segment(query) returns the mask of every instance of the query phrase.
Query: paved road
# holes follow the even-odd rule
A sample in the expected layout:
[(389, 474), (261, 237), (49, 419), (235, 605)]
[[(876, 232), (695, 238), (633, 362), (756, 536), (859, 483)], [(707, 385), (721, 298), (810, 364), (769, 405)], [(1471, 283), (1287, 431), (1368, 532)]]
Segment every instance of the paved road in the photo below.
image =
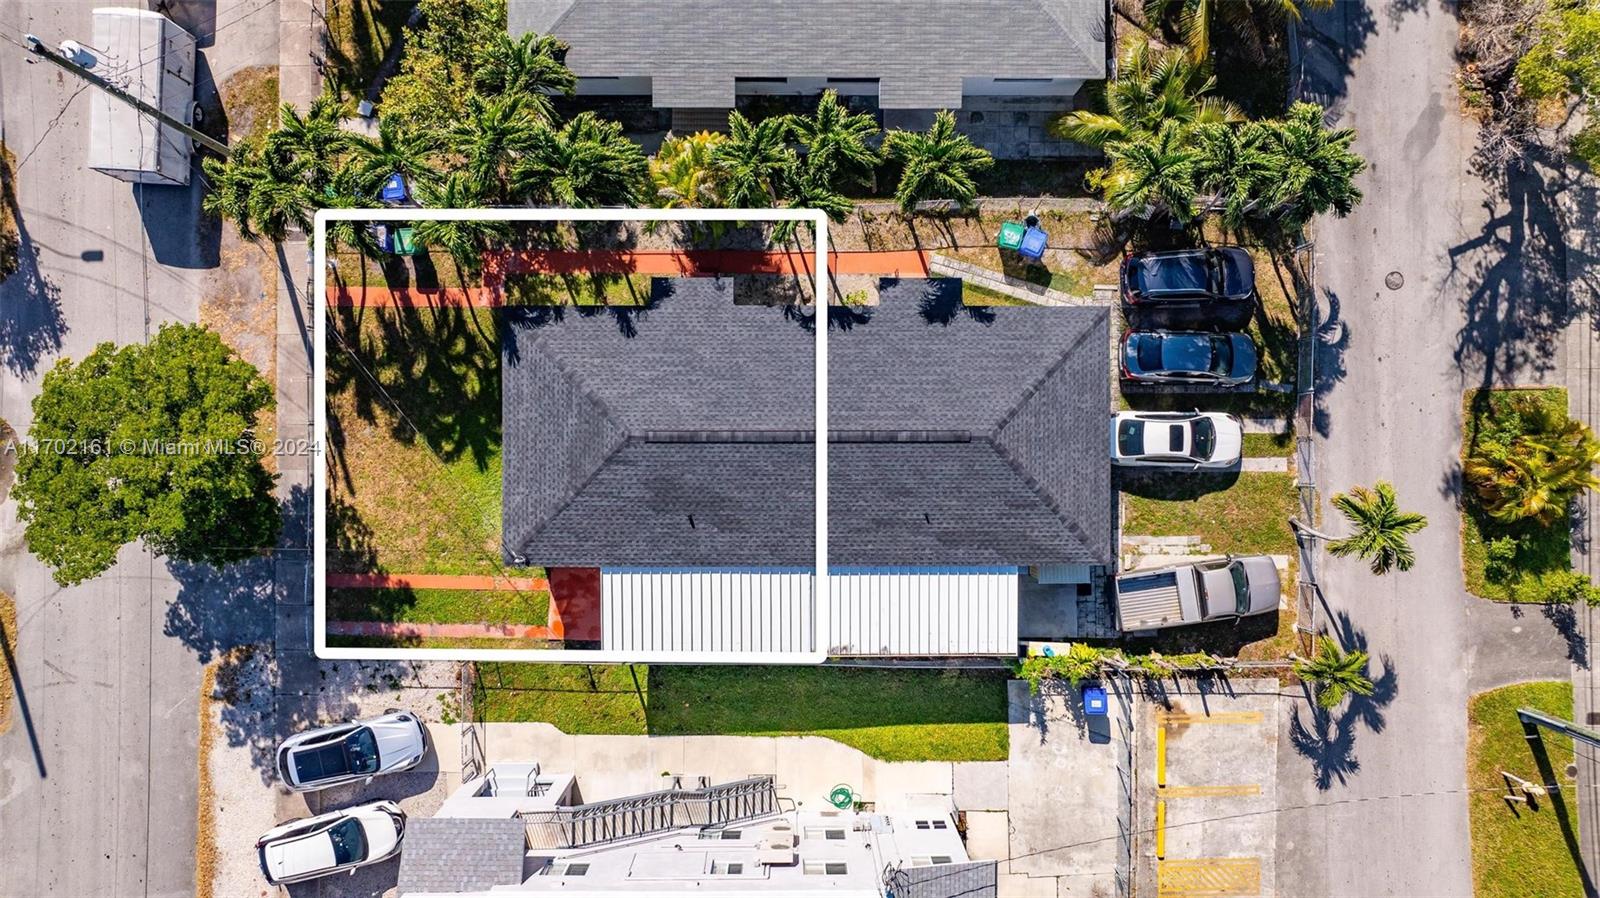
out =
[[(1358, 560), (1329, 559), (1323, 567), (1324, 617), (1344, 639), (1370, 649), (1381, 677), (1378, 694), (1321, 723), (1305, 711), (1287, 730), (1280, 784), (1284, 810), (1279, 829), (1279, 894), (1298, 896), (1470, 896), (1472, 892), (1465, 783), (1467, 662), (1475, 658), (1476, 678), (1491, 682), (1510, 676), (1506, 655), (1472, 638), (1521, 638), (1512, 628), (1523, 625), (1530, 646), (1564, 660), (1564, 647), (1537, 613), (1516, 622), (1465, 597), (1460, 572), (1455, 485), (1462, 389), (1484, 383), (1539, 378), (1553, 349), (1540, 334), (1504, 325), (1532, 311), (1518, 304), (1535, 285), (1521, 258), (1537, 231), (1526, 209), (1496, 202), (1491, 226), (1484, 182), (1468, 169), (1476, 131), (1459, 113), (1453, 81), (1457, 21), (1437, 0), (1381, 5), (1344, 2), (1308, 21), (1306, 91), (1330, 107), (1338, 124), (1359, 129), (1357, 148), (1372, 164), (1360, 183), (1368, 198), (1352, 217), (1319, 222), (1316, 247), (1325, 327), (1319, 353), (1319, 483), (1324, 495), (1381, 479), (1395, 482), (1404, 507), (1427, 515), (1432, 525), (1412, 540), (1418, 560), (1412, 571), (1375, 579)], [(1404, 277), (1399, 290), (1384, 284), (1391, 270)]]
[[(21, 546), (13, 506), (0, 505), (0, 588), (15, 597), (19, 612), (18, 674), (28, 713), (0, 741), (0, 894), (13, 898), (100, 896), (173, 896), (193, 894), (198, 683), (202, 663), (216, 647), (270, 627), (270, 615), (218, 615), (215, 598), (249, 591), (248, 578), (217, 578), (172, 570), (137, 547), (128, 548), (110, 574), (74, 588), (62, 590)], [(0, 415), (25, 434), (40, 378), (58, 356), (81, 357), (101, 341), (141, 342), (164, 321), (195, 321), (208, 266), (215, 264), (215, 237), (195, 227), (199, 188), (139, 190), (83, 167), (90, 96), (69, 76), (46, 64), (29, 65), (21, 48), (0, 42), (0, 121), (6, 143), (19, 158), (20, 213), (32, 259), (0, 288)], [(219, 80), (241, 65), (275, 61), (276, 18), (269, 0), (226, 0), (220, 3), (178, 3), (178, 19), (200, 34), (203, 54)], [(91, 0), (0, 0), (0, 33), (10, 40), (30, 31), (53, 43), (68, 37), (89, 40)]]

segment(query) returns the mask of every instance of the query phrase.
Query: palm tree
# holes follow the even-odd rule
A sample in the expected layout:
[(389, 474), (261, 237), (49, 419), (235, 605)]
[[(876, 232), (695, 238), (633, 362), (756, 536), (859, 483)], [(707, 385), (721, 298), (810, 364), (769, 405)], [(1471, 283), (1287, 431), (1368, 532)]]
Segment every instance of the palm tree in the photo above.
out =
[(377, 139), (357, 138), (352, 145), (357, 160), (355, 188), (360, 195), (372, 197), (390, 173), (400, 173), (414, 188), (423, 181), (435, 178), (438, 171), (431, 159), (440, 146), (436, 135), (421, 129), (411, 130), (390, 119), (380, 119)]
[(1296, 103), (1282, 122), (1268, 123), (1266, 131), (1276, 165), (1268, 180), (1277, 187), (1269, 194), (1273, 210), (1292, 229), (1298, 229), (1317, 215), (1331, 211), (1340, 217), (1348, 215), (1363, 197), (1361, 191), (1354, 186), (1354, 180), (1366, 167), (1365, 161), (1350, 149), (1356, 133), (1349, 128), (1329, 129), (1323, 123), (1323, 110), (1313, 103)]
[(781, 197), (784, 179), (796, 157), (787, 143), (791, 120), (786, 116), (771, 117), (752, 124), (742, 113), (736, 111), (729, 114), (729, 137), (713, 149), (711, 159), (723, 187), (724, 200), (728, 206), (736, 208), (764, 208), (774, 206)]
[(842, 181), (870, 186), (875, 168), (881, 160), (879, 154), (867, 143), (880, 132), (875, 118), (867, 113), (852, 114), (840, 101), (837, 92), (830, 89), (824, 92), (813, 115), (795, 117), (792, 121), (793, 135), (805, 150), (806, 162), (818, 173), (827, 172), (832, 186), (839, 187)]
[(1349, 494), (1334, 495), (1332, 502), (1357, 531), (1350, 536), (1330, 542), (1328, 549), (1337, 556), (1356, 556), (1370, 560), (1372, 572), (1381, 575), (1395, 568), (1405, 572), (1412, 567), (1416, 557), (1406, 537), (1423, 529), (1428, 524), (1424, 515), (1399, 510), (1393, 484), (1381, 480), (1374, 488), (1354, 487)]
[[(838, 223), (845, 221), (854, 211), (854, 204), (832, 186), (836, 171), (824, 157), (808, 157), (796, 162), (784, 180), (788, 206), (792, 208), (815, 209), (824, 212), (831, 221)], [(774, 239), (780, 242), (787, 242), (793, 238), (800, 221), (785, 221), (777, 224), (773, 231)]]
[(1055, 136), (1096, 147), (1107, 147), (1112, 143), (1159, 131), (1167, 121), (1193, 125), (1244, 121), (1243, 112), (1231, 102), (1208, 96), (1217, 82), (1207, 69), (1178, 49), (1156, 50), (1143, 41), (1126, 44), (1119, 59), (1117, 77), (1104, 86), (1100, 104), (1103, 112), (1083, 110), (1066, 113), (1051, 122), (1050, 131)]
[(463, 159), (464, 169), (477, 183), (485, 199), (491, 201), (504, 195), (507, 173), (518, 154), (525, 149), (535, 134), (535, 118), (524, 108), (525, 98), (517, 93), (485, 100), (476, 96), (469, 98), (467, 118), (452, 129), (451, 136)]
[(1317, 705), (1326, 710), (1337, 708), (1350, 695), (1371, 696), (1376, 685), (1366, 674), (1369, 658), (1366, 652), (1358, 650), (1345, 652), (1331, 636), (1324, 634), (1319, 636), (1316, 657), (1311, 660), (1293, 658), (1293, 668), (1298, 678), (1314, 687)]
[(553, 36), (528, 33), (516, 39), (501, 29), (492, 42), (478, 49), (475, 55), (474, 86), (483, 96), (522, 95), (529, 113), (540, 121), (551, 122), (554, 117), (551, 95), (573, 95), (578, 80), (563, 62), (568, 45)]
[(938, 199), (953, 200), (963, 209), (968, 209), (978, 193), (974, 174), (992, 167), (994, 159), (989, 152), (973, 144), (967, 136), (957, 132), (954, 115), (949, 110), (941, 110), (927, 133), (895, 130), (888, 133), (883, 144), (884, 157), (901, 162), (902, 168), (895, 198), (903, 214), (912, 215), (921, 201)]
[(292, 104), (285, 103), (280, 107), (280, 126), (268, 135), (265, 141), (264, 158), (278, 171), (294, 172), (315, 191), (320, 191), (331, 179), (339, 161), (351, 147), (355, 136), (340, 127), (341, 103), (330, 93), (323, 93), (311, 103), (305, 115), (299, 114)]
[(1221, 210), (1224, 227), (1237, 231), (1259, 205), (1262, 195), (1273, 187), (1275, 174), (1283, 167), (1269, 143), (1267, 129), (1254, 122), (1242, 124), (1207, 123), (1195, 127), (1193, 134), (1198, 153), (1195, 164), (1194, 184), (1201, 194), (1209, 196), (1208, 207)]
[(1195, 59), (1206, 59), (1210, 51), (1209, 41), (1212, 24), (1219, 16), (1227, 21), (1234, 31), (1254, 31), (1254, 23), (1251, 17), (1253, 7), (1262, 8), (1274, 18), (1289, 16), (1299, 19), (1301, 2), (1312, 8), (1327, 9), (1333, 5), (1333, 0), (1215, 0), (1145, 0), (1146, 18), (1152, 22), (1161, 20), (1175, 10), (1177, 15), (1177, 23), (1186, 45)]
[(1565, 517), (1573, 499), (1584, 490), (1600, 487), (1593, 469), (1600, 460), (1600, 443), (1585, 423), (1575, 419), (1551, 420), (1547, 417), (1530, 422), (1535, 431), (1519, 435), (1508, 449), (1492, 453), (1474, 452), (1463, 466), (1463, 479), (1472, 488), (1483, 510), (1495, 519), (1507, 523), (1531, 520), (1546, 525), (1555, 525)]
[(562, 206), (580, 207), (637, 205), (648, 173), (648, 163), (638, 145), (623, 135), (621, 124), (603, 119), (586, 110), (558, 129), (542, 127), (535, 131), (526, 152), (512, 175), (516, 195)]
[(287, 157), (268, 153), (245, 144), (234, 148), (226, 161), (207, 159), (203, 168), (212, 186), (202, 201), (204, 211), (234, 222), (242, 237), (253, 240), (262, 235), (275, 242), (285, 240), (291, 226), (309, 231), (317, 197)]
[(714, 152), (726, 139), (723, 134), (704, 131), (682, 137), (668, 136), (649, 163), (649, 173), (654, 192), (653, 203), (662, 208), (706, 208), (722, 205), (722, 189), (718, 172), (713, 163)]
[(209, 186), (202, 199), (202, 209), (208, 214), (233, 222), (243, 238), (253, 240), (258, 236), (250, 214), (250, 200), (253, 189), (267, 178), (260, 151), (249, 143), (238, 143), (233, 146), (226, 160), (208, 157), (203, 160), (203, 170)]
[(1117, 216), (1150, 219), (1169, 216), (1184, 223), (1195, 215), (1196, 173), (1199, 152), (1190, 145), (1184, 126), (1175, 121), (1167, 123), (1156, 133), (1114, 143), (1106, 147), (1110, 165), (1091, 174), (1091, 183), (1103, 190), (1107, 204)]
[[(422, 245), (444, 249), (460, 268), (469, 273), (476, 273), (482, 266), (482, 251), (490, 238), (510, 236), (507, 222), (480, 220), (419, 220), (413, 225), (416, 238)], [(441, 184), (431, 181), (420, 184), (419, 193), (424, 206), (438, 208), (476, 208), (482, 204), (481, 188), (470, 176), (460, 171), (450, 173)]]

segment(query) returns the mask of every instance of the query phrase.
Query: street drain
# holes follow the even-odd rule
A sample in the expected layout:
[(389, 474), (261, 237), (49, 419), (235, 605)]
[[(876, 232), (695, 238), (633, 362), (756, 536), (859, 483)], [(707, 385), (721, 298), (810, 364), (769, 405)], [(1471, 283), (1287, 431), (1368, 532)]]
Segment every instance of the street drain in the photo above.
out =
[(1392, 291), (1399, 290), (1404, 284), (1404, 276), (1397, 270), (1389, 272), (1385, 277), (1384, 282), (1387, 288)]

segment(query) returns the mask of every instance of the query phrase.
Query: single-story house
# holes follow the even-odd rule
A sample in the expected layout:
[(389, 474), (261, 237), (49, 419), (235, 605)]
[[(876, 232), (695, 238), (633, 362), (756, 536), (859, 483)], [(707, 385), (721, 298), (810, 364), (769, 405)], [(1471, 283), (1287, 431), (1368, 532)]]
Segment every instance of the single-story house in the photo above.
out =
[(551, 33), (571, 46), (565, 62), (577, 76), (580, 96), (647, 97), (649, 106), (669, 111), (672, 131), (722, 129), (728, 112), (750, 96), (815, 96), (828, 88), (882, 111), (885, 127), (924, 127), (936, 110), (965, 110), (962, 126), (1002, 157), (1068, 155), (1072, 145), (1050, 139), (1042, 129), (1051, 116), (1067, 108), (1086, 82), (1107, 77), (1107, 2), (1100, 0), (777, 0), (755, 4), (725, 0), (507, 0), (510, 34)]
[(815, 554), (815, 324), (801, 308), (735, 304), (729, 280), (662, 280), (650, 306), (639, 310), (506, 309), (502, 331), (503, 543), (506, 563), (601, 568), (602, 648), (613, 652), (772, 653), (893, 656), (1014, 655), (1017, 648), (1018, 586), (1023, 570), (1047, 571), (1055, 582), (1086, 582), (1114, 564), (1116, 515), (1105, 437), (1110, 396), (1109, 313), (1103, 306), (963, 308), (955, 280), (886, 280), (878, 307), (835, 309), (828, 333), (828, 606), (822, 628), (813, 601)]

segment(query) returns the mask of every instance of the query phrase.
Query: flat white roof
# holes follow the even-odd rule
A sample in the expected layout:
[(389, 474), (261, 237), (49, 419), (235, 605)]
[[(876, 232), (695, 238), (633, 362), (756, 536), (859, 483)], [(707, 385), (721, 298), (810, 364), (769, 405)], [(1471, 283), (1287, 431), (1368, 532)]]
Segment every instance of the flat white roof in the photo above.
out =
[[(194, 93), (195, 41), (185, 30), (158, 13), (138, 9), (100, 8), (93, 10), (93, 52), (98, 58), (92, 72), (142, 101), (179, 120), (187, 122)], [(162, 181), (187, 183), (191, 145), (189, 137), (103, 91), (91, 91), (89, 166), (102, 171), (157, 173)]]

